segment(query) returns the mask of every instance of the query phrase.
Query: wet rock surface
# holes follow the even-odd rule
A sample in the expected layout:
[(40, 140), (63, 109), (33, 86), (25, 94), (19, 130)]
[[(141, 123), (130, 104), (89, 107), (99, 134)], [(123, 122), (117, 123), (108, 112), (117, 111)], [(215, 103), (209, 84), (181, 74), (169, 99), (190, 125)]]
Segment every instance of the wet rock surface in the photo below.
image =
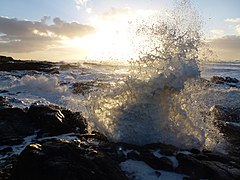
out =
[(85, 144), (82, 148), (81, 143), (75, 142), (70, 142), (58, 140), (47, 140), (49, 141), (32, 144), (26, 147), (19, 157), (13, 173), (13, 179), (20, 180), (27, 180), (58, 179), (62, 179), (66, 180), (75, 179), (111, 179), (122, 180), (127, 178), (120, 169), (116, 161), (112, 160), (107, 154), (92, 147), (88, 144)]
[(235, 78), (229, 77), (214, 76), (210, 79), (210, 83), (211, 82), (215, 84), (223, 84), (227, 85), (231, 87), (238, 87), (239, 89), (240, 85), (238, 84), (239, 82), (239, 80)]
[(0, 109), (0, 145), (10, 145), (19, 144), (23, 142), (23, 138), (30, 135), (33, 135), (36, 130), (39, 136), (47, 136), (56, 135), (74, 132), (79, 133), (86, 133), (87, 123), (85, 118), (78, 112), (73, 112), (69, 110), (63, 109), (59, 107), (51, 105), (47, 106), (41, 105), (33, 105), (28, 109), (12, 108), (5, 104), (4, 105), (8, 107)]
[(240, 135), (239, 137), (240, 131), (240, 107), (225, 107), (217, 105), (216, 105), (211, 108), (210, 113), (214, 118), (216, 126), (218, 127), (221, 133), (223, 133), (224, 137), (229, 143), (228, 147), (227, 148), (230, 154), (236, 156), (239, 160), (240, 154)]
[(46, 133), (48, 135), (55, 135), (67, 133), (71, 132), (86, 133), (87, 123), (85, 118), (78, 112), (73, 112), (69, 110), (63, 109), (57, 106), (51, 106), (53, 105), (48, 106), (40, 105), (32, 105), (27, 112), (27, 114), (29, 117), (34, 123), (36, 127), (36, 128), (40, 129), (41, 134), (42, 133)]

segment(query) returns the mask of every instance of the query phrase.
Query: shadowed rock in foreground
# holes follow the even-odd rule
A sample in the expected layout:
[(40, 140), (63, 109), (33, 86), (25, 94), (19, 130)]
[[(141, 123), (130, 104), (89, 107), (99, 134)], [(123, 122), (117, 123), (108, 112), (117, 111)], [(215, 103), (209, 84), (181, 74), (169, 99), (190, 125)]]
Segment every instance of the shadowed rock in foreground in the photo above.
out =
[(40, 180), (45, 179), (68, 180), (75, 179), (73, 180), (82, 179), (98, 179), (113, 180), (111, 179), (121, 180), (128, 179), (120, 169), (117, 162), (112, 159), (105, 153), (100, 151), (96, 151), (90, 144), (83, 144), (66, 141), (56, 140), (49, 140), (44, 142), (32, 144), (26, 147), (19, 157), (18, 161), (15, 168), (13, 175), (13, 180)]
[[(205, 150), (202, 151), (195, 149), (182, 150), (174, 146), (160, 143), (150, 144), (139, 146), (131, 144), (109, 142), (105, 136), (99, 133), (87, 131), (87, 123), (84, 117), (79, 113), (55, 106), (51, 105), (33, 105), (27, 109), (13, 108), (9, 105), (7, 105), (7, 101), (3, 101), (0, 110), (0, 144), (5, 146), (0, 151), (1, 158), (0, 167), (0, 179), (27, 180), (36, 180), (49, 179), (53, 180), (86, 179), (134, 179), (134, 175), (128, 172), (124, 172), (121, 168), (120, 164), (130, 160), (135, 161), (141, 161), (152, 168), (156, 178), (161, 176), (161, 170), (181, 174), (188, 179), (240, 179), (240, 160), (235, 157)], [(21, 147), (20, 154), (14, 152), (15, 147)], [(26, 145), (26, 139), (30, 139), (28, 143)]]

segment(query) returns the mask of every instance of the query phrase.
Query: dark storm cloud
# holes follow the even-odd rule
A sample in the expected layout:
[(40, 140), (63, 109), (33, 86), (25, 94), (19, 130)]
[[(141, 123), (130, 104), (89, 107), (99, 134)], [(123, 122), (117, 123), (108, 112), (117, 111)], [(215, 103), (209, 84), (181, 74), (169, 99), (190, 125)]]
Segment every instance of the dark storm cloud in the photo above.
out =
[(37, 50), (41, 50), (50, 45), (57, 45), (62, 37), (74, 38), (75, 37), (81, 37), (94, 32), (94, 28), (90, 26), (81, 24), (76, 22), (69, 23), (64, 21), (59, 18), (54, 18), (52, 24), (48, 25), (47, 22), (51, 18), (46, 16), (39, 21), (17, 20), (19, 19), (14, 18), (0, 17), (0, 52), (28, 52)]

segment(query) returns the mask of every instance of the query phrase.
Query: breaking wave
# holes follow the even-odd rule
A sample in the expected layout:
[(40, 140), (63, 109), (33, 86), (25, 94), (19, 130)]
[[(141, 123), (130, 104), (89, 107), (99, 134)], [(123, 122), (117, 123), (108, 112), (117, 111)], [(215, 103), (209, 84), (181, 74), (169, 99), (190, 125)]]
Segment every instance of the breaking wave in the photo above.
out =
[(197, 64), (199, 60), (199, 49), (202, 45), (201, 22), (198, 14), (188, 1), (181, 1), (173, 10), (169, 11), (164, 15), (155, 16), (151, 22), (142, 21), (136, 31), (136, 35), (142, 42), (139, 48), (140, 55), (138, 59), (130, 61), (130, 70), (129, 75), (111, 84), (107, 87), (97, 92), (91, 93), (88, 106), (89, 118), (91, 121), (91, 126), (108, 136), (111, 140), (139, 144), (144, 144), (157, 142), (170, 143), (182, 148), (206, 148), (213, 149), (219, 142), (222, 136), (213, 124), (213, 120), (208, 116), (209, 106), (204, 99), (208, 97), (200, 92), (207, 91), (208, 87), (200, 77), (200, 72)]

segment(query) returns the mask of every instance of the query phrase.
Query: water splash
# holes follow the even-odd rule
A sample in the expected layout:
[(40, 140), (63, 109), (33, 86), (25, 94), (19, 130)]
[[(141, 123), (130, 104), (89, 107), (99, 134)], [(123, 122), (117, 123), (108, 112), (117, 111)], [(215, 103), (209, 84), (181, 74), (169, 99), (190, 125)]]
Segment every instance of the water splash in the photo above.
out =
[(136, 34), (141, 37), (142, 42), (139, 48), (140, 55), (138, 59), (130, 61), (130, 75), (115, 82), (100, 91), (91, 94), (90, 101), (91, 102), (88, 108), (89, 114), (89, 118), (92, 122), (92, 126), (108, 136), (112, 141), (121, 141), (138, 144), (144, 144), (156, 142), (170, 143), (183, 148), (213, 148), (221, 138), (220, 134), (214, 126), (212, 121), (207, 116), (208, 108), (200, 98), (205, 98), (197, 91), (206, 90), (207, 86), (200, 80), (200, 73), (197, 65), (199, 53), (199, 48), (201, 45), (201, 23), (199, 16), (189, 2), (185, 0), (180, 2), (171, 12), (170, 10), (163, 16), (154, 17), (154, 22), (143, 22), (137, 29)]

